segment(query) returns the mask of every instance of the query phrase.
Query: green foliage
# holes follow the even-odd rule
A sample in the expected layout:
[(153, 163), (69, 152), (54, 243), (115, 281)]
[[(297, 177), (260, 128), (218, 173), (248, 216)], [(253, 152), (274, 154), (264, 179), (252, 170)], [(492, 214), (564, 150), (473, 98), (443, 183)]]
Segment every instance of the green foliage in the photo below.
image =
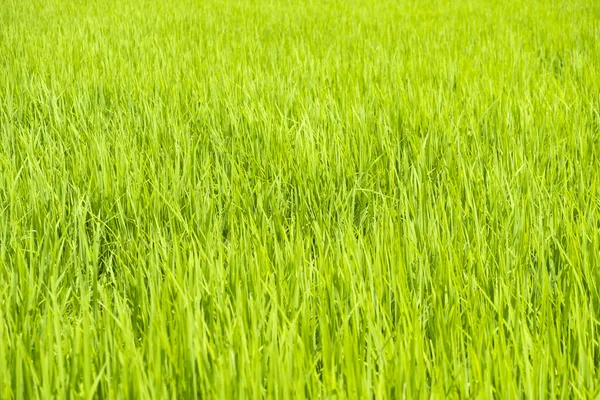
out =
[(600, 388), (600, 3), (588, 0), (541, 1), (291, 0), (89, 0), (0, 0), (0, 399), (71, 398), (195, 398), (593, 398)]

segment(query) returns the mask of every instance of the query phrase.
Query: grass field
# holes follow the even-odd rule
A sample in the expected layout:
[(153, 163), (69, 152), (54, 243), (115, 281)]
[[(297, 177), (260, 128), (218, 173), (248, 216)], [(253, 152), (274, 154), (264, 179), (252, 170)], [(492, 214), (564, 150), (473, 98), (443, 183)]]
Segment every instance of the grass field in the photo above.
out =
[(165, 0), (0, 0), (0, 399), (355, 398), (594, 398), (600, 395), (600, 5), (597, 1), (435, 0)]

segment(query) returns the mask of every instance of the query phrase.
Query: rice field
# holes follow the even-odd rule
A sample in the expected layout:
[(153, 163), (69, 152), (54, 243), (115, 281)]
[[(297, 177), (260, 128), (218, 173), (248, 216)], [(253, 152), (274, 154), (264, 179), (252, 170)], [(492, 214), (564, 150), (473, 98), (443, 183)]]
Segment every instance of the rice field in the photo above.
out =
[(251, 399), (600, 398), (600, 3), (592, 0), (424, 0), (73, 0), (0, 0), (0, 399)]

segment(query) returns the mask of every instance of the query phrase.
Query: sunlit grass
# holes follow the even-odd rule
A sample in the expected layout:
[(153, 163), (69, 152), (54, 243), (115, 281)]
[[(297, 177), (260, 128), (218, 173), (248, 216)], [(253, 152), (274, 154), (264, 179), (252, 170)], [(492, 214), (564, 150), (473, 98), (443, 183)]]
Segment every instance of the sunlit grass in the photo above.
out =
[(519, 2), (515, 1), (269, 0), (144, 1), (0, 0), (0, 398), (388, 398), (594, 398), (600, 388), (599, 305), (600, 301), (600, 3), (581, 0)]

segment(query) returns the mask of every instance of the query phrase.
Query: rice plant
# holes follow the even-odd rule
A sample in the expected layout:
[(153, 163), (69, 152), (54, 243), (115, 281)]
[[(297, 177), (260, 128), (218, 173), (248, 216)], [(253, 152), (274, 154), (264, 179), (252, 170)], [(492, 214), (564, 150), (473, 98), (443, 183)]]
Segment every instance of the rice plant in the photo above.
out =
[(375, 398), (598, 398), (600, 387), (600, 3), (590, 0), (463, 0), (101, 0), (0, 0), (0, 399)]

